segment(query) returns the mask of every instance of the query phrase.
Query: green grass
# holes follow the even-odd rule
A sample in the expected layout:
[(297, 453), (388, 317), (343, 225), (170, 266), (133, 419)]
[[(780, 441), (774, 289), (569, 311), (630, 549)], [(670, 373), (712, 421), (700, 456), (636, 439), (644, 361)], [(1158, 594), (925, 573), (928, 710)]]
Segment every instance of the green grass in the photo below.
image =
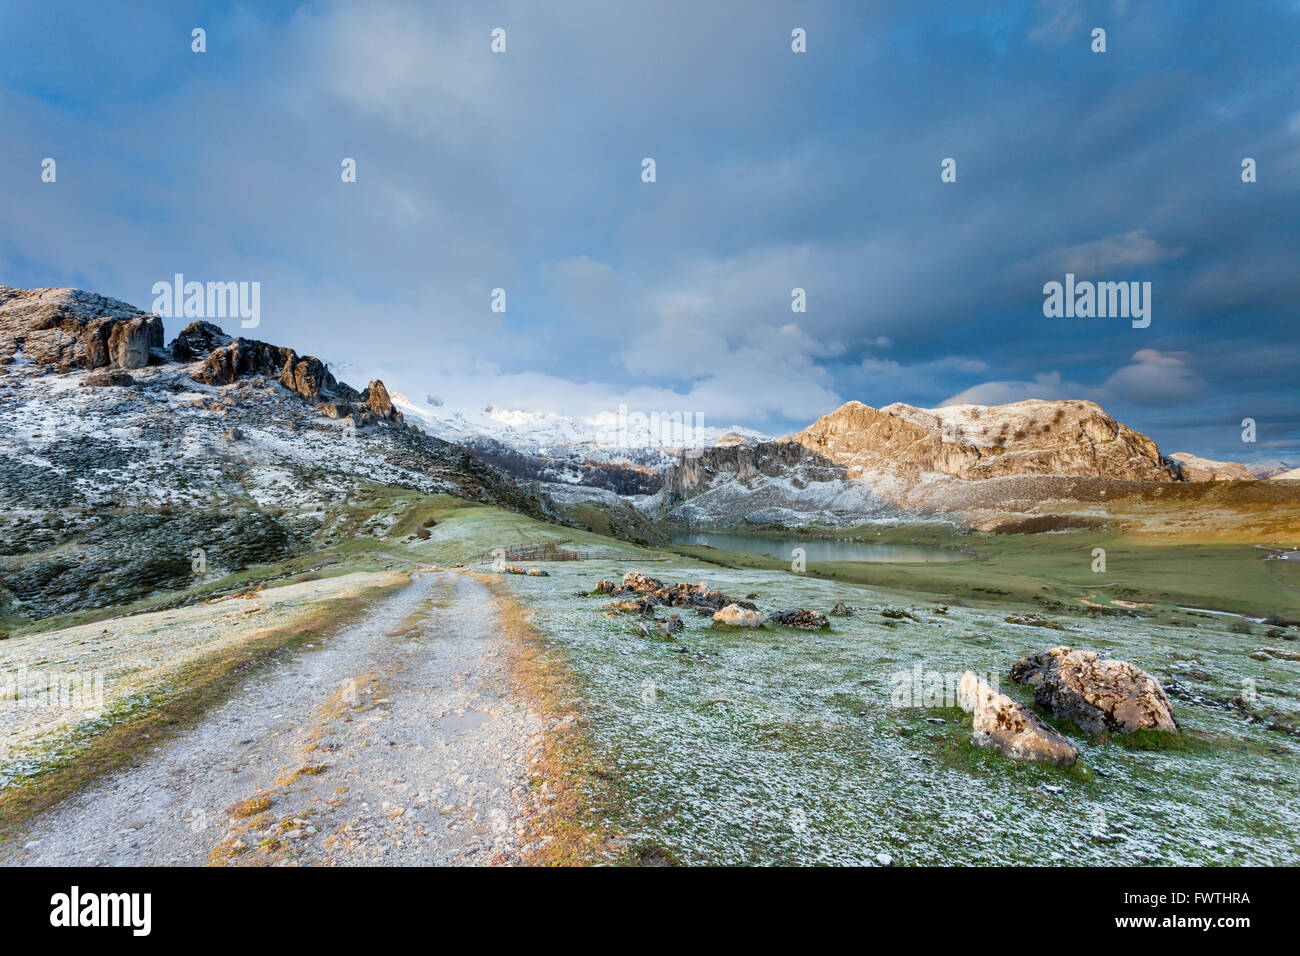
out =
[[(809, 562), (807, 574), (834, 580), (894, 589), (919, 595), (937, 595), (979, 600), (1000, 599), (1021, 604), (1061, 601), (1081, 606), (1084, 599), (1100, 603), (1114, 597), (1134, 602), (1203, 607), (1259, 616), (1273, 613), (1300, 618), (1300, 562), (1264, 561), (1264, 552), (1247, 544), (1175, 541), (1113, 532), (1078, 531), (1031, 535), (998, 535), (960, 532), (948, 525), (920, 525), (884, 529), (864, 528), (835, 535), (879, 543), (927, 545), (959, 549), (971, 555), (970, 561), (916, 564), (882, 563)], [(727, 567), (788, 571), (790, 563), (765, 556), (721, 551), (703, 546), (671, 545), (672, 551)], [(1091, 569), (1095, 547), (1106, 551), (1106, 572), (1094, 573)]]
[[(794, 574), (778, 561), (701, 549), (715, 564), (682, 557), (666, 564), (606, 563), (549, 565), (550, 579), (507, 578), (507, 586), (538, 612), (536, 621), (564, 656), (592, 710), (592, 743), (617, 793), (614, 823), (638, 852), (681, 863), (871, 863), (880, 851), (905, 864), (1174, 863), (1191, 864), (1298, 863), (1300, 768), (1295, 737), (1244, 717), (1225, 702), (1251, 680), (1261, 695), (1255, 711), (1293, 718), (1300, 707), (1300, 664), (1249, 658), (1261, 638), (1231, 630), (1232, 618), (1173, 610), (1172, 603), (1103, 613), (1052, 594), (1059, 607), (1038, 600), (1037, 586), (1016, 579), (1032, 572), (1034, 545), (1024, 540), (960, 537), (980, 558), (959, 564), (866, 567), (855, 574)], [(1041, 714), (1080, 746), (1080, 762), (1066, 768), (1016, 762), (970, 743), (970, 717), (951, 707), (899, 708), (890, 705), (891, 679), (920, 663), (926, 671), (1002, 674), (1002, 690), (1032, 707), (1032, 689), (1007, 684), (1005, 674), (1016, 658), (1064, 642), (1138, 663), (1171, 687), (1182, 733), (1093, 736)], [(732, 595), (758, 591), (760, 608), (808, 607), (825, 611), (838, 600), (860, 608), (851, 618), (833, 618), (830, 632), (718, 630), (689, 611), (681, 615), (688, 628), (668, 641), (638, 637), (633, 619), (604, 617), (597, 602), (572, 594), (630, 570), (642, 570), (668, 581), (706, 581)], [(1056, 556), (1036, 574), (1059, 573), (1064, 557), (1107, 541), (1125, 561), (1135, 555), (1150, 565), (1199, 553), (1226, 556), (1246, 576), (1258, 569), (1240, 549), (1157, 550), (1104, 535), (1052, 535), (1045, 549)], [(476, 539), (495, 519), (467, 515), (466, 534)], [(1176, 591), (1172, 601), (1215, 606)]]
[[(857, 531), (863, 540), (958, 547), (972, 559), (948, 564), (810, 564), (804, 575), (769, 557), (684, 547), (667, 562), (548, 563), (551, 578), (505, 577), (501, 585), (536, 612), (535, 624), (588, 713), (580, 758), (601, 791), (601, 823), (624, 836), (627, 860), (649, 863), (869, 863), (882, 851), (903, 863), (1132, 863), (1139, 852), (1161, 863), (1300, 863), (1300, 780), (1296, 737), (1261, 720), (1250, 724), (1228, 703), (1249, 680), (1261, 696), (1253, 711), (1293, 727), (1300, 704), (1300, 663), (1249, 658), (1264, 639), (1262, 625), (1234, 633), (1232, 618), (1178, 610), (1179, 605), (1299, 618), (1297, 569), (1288, 562), (1261, 562), (1262, 552), (1237, 544), (1174, 542), (1092, 531), (1032, 536), (965, 534), (937, 525)], [(1017, 657), (1058, 644), (1092, 648), (1137, 663), (1169, 685), (1183, 733), (1096, 737), (1063, 727), (1082, 749), (1074, 768), (1021, 764), (970, 744), (969, 718), (950, 708), (901, 709), (890, 705), (891, 679), (920, 663), (926, 671), (1004, 674)], [(498, 546), (559, 539), (642, 554), (626, 543), (453, 498), (376, 487), (337, 505), (326, 522), (334, 538), (288, 563), (249, 570), (217, 586), (235, 588), (402, 564), (384, 556), (443, 566), (474, 561)], [(803, 607), (826, 611), (840, 600), (860, 609), (823, 632), (717, 629), (690, 611), (679, 611), (687, 629), (664, 639), (638, 637), (632, 618), (603, 616), (600, 600), (572, 595), (634, 569), (671, 581), (705, 581), (739, 597), (756, 590), (762, 610)], [(1093, 547), (1106, 547), (1108, 572), (1095, 583), (1090, 566)], [(1100, 813), (1117, 841), (1091, 839), (1088, 822)], [(199, 595), (171, 593), (140, 604), (136, 611)], [(392, 523), (378, 536), (357, 533), (380, 517)], [(588, 830), (580, 827), (572, 857), (580, 858)], [(1028, 704), (1031, 692), (1004, 684), (1003, 689)], [(106, 766), (105, 752), (85, 766)], [(338, 563), (306, 571), (327, 557)]]

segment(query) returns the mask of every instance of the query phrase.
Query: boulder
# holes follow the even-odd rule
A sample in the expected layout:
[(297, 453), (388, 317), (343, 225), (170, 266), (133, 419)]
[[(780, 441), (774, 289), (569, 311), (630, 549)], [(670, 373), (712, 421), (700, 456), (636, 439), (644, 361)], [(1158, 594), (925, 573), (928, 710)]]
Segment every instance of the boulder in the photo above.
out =
[(767, 615), (752, 609), (742, 607), (738, 604), (732, 603), (715, 612), (712, 616), (713, 623), (736, 627), (761, 627), (767, 619)]
[(344, 402), (330, 402), (328, 403), (321, 403), (314, 407), (316, 411), (325, 416), (334, 419), (344, 419), (354, 414), (354, 408), (351, 404)]
[(637, 591), (655, 591), (664, 589), (664, 585), (658, 580), (636, 571), (632, 571), (625, 574), (621, 582), (622, 587)]
[(830, 612), (831, 615), (838, 616), (850, 616), (853, 612), (851, 607), (846, 604), (841, 602), (834, 605)]
[(819, 612), (805, 609), (796, 609), (776, 612), (769, 619), (772, 623), (788, 627), (811, 630), (829, 628), (830, 623), (826, 615)]
[(1057, 647), (1041, 653), (1023, 658), (1012, 667), (1010, 677), (1013, 682), (1035, 687), (1035, 701), (1061, 719), (1068, 720), (1088, 732), (1122, 734), (1146, 728), (1176, 732), (1178, 728), (1169, 700), (1159, 681), (1131, 663), (1102, 657), (1098, 652)]
[(1062, 765), (1072, 765), (1077, 758), (1078, 750), (1067, 738), (1048, 726), (1034, 714), (970, 671), (966, 671), (959, 684), (957, 698), (962, 709), (973, 714), (973, 730), (971, 742), (977, 746), (997, 749), (1009, 758)]
[(134, 378), (130, 375), (123, 371), (112, 371), (108, 372), (98, 372), (87, 375), (80, 384), (84, 387), (132, 387), (135, 383)]

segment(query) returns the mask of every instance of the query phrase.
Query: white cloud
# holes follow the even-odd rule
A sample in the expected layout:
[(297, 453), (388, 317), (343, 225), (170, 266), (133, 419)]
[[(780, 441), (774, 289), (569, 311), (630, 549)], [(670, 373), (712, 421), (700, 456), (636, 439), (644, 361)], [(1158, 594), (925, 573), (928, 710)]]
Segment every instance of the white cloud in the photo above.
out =
[(1173, 404), (1196, 397), (1204, 390), (1205, 384), (1185, 362), (1186, 353), (1167, 353), (1152, 349), (1142, 349), (1132, 356), (1132, 364), (1116, 371), (1105, 383), (1105, 390), (1135, 404), (1146, 406), (1161, 406)]
[(1064, 380), (1058, 371), (1037, 374), (1033, 381), (992, 381), (971, 387), (943, 401), (942, 405), (972, 404), (995, 405), (1034, 399), (1048, 400), (1087, 399), (1100, 402), (1097, 389)]
[(1032, 399), (1054, 400), (1079, 399), (1091, 400), (1103, 406), (1120, 401), (1147, 407), (1166, 406), (1195, 397), (1206, 385), (1186, 364), (1186, 353), (1173, 353), (1144, 348), (1133, 354), (1130, 364), (1117, 370), (1099, 387), (1066, 380), (1056, 370), (1037, 374), (1032, 381), (992, 381), (973, 386), (945, 400), (942, 405), (967, 404), (993, 405)]

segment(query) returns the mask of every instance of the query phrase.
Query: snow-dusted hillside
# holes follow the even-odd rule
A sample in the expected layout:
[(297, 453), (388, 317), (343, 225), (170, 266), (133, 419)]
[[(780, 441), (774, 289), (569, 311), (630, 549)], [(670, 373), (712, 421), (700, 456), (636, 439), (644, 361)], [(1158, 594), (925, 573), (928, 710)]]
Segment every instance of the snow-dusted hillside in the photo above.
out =
[[(662, 474), (676, 463), (684, 448), (671, 442), (678, 433), (669, 427), (652, 427), (650, 420), (610, 413), (587, 421), (553, 413), (505, 409), (490, 405), (478, 410), (449, 410), (427, 403), (419, 403), (399, 393), (393, 395), (393, 403), (407, 419), (438, 438), (464, 445), (484, 459), (520, 479), (605, 489), (621, 495), (640, 495), (655, 492), (662, 486)], [(767, 438), (762, 433), (736, 426), (725, 428), (701, 426), (685, 433), (692, 450)]]
[(162, 319), (80, 290), (0, 288), (0, 635), (5, 618), (34, 619), (72, 610), (122, 605), (157, 592), (178, 589), (375, 532), (365, 504), (379, 489), (439, 493), (502, 506), (537, 518), (556, 518), (550, 501), (454, 444), (408, 427), (378, 380), (359, 392), (334, 377), (319, 360), (267, 342), (232, 338), (210, 323), (195, 321), (164, 347)]
[(361, 427), (328, 417), (277, 382), (258, 375), (215, 387), (192, 379), (199, 363), (155, 365), (111, 374), (76, 369), (61, 373), (19, 361), (0, 368), (0, 612), (39, 617), (78, 608), (122, 604), (157, 591), (195, 583), (194, 563), (201, 554), (202, 574), (218, 576), (258, 563), (278, 560), (315, 545), (337, 542), (368, 529), (336, 526), (343, 507), (364, 499), (373, 485), (393, 486), (499, 504), (542, 518), (551, 505), (456, 446), (383, 419)]

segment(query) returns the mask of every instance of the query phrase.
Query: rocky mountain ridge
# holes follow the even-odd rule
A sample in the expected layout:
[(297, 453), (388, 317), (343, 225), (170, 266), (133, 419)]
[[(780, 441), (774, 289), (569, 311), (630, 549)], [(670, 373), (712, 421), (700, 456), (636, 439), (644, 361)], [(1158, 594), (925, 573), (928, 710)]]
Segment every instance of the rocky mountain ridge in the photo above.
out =
[(1162, 456), (1154, 440), (1114, 420), (1093, 402), (1030, 400), (998, 406), (957, 405), (928, 410), (898, 403), (879, 409), (851, 401), (800, 431), (780, 439), (706, 450), (696, 458), (681, 458), (666, 474), (664, 491), (654, 507), (659, 516), (689, 524), (770, 524), (789, 527), (812, 523), (843, 526), (876, 519), (893, 519), (904, 513), (944, 516), (970, 507), (969, 489), (991, 480), (1016, 481), (1018, 497), (1036, 483), (1045, 487), (1060, 486), (1060, 479), (1090, 479), (1128, 483), (1172, 483), (1187, 480), (1182, 463)]
[(1029, 400), (997, 406), (958, 405), (926, 410), (897, 402), (878, 410), (854, 401), (815, 421), (808, 428), (782, 439), (845, 467), (850, 480), (886, 468), (915, 481), (928, 472), (972, 481), (1015, 475), (1066, 475), (1145, 481), (1171, 481), (1179, 479), (1177, 468), (1161, 456), (1154, 440), (1115, 421), (1094, 403), (1080, 400), (1060, 401)]
[[(359, 391), (336, 379), (319, 359), (268, 343), (229, 336), (212, 323), (193, 322), (168, 346), (162, 346), (163, 321), (120, 302), (77, 290), (15, 290), (0, 286), (0, 618), (32, 619), (87, 608), (113, 606), (321, 548), (382, 529), (356, 523), (379, 488), (446, 494), (502, 507), (548, 521), (561, 520), (551, 502), (461, 448), (408, 426), (380, 380)], [(205, 570), (196, 573), (194, 553), (202, 553)]]
[[(469, 448), (478, 456), (520, 480), (605, 490), (625, 497), (653, 494), (662, 488), (664, 474), (675, 462), (682, 450), (662, 443), (645, 423), (621, 421), (610, 413), (588, 421), (562, 415), (506, 409), (490, 405), (473, 413), (444, 411), (436, 398), (422, 404), (396, 393), (392, 399), (408, 418), (435, 435)], [(739, 444), (766, 438), (761, 433), (733, 425), (729, 427), (696, 426), (692, 437), (710, 446)]]

